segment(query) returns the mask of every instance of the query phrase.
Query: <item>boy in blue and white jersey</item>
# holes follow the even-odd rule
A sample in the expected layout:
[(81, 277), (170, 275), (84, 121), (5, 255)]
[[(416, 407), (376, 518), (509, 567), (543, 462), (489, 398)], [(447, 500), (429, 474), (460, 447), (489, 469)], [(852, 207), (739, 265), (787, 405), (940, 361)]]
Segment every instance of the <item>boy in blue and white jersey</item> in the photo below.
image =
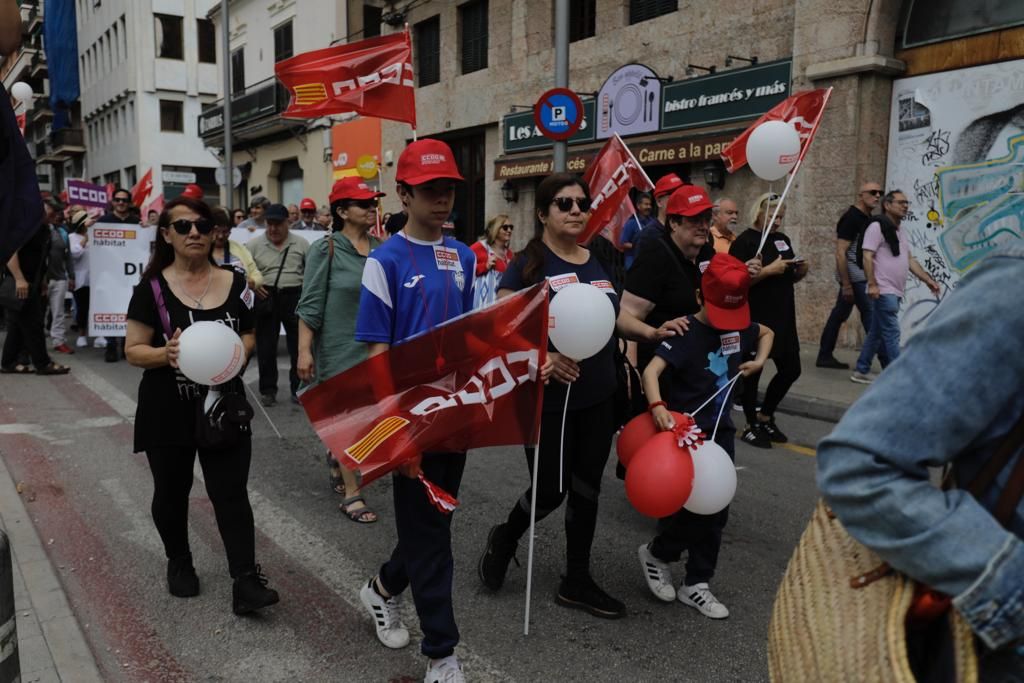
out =
[[(409, 217), (405, 227), (370, 255), (364, 270), (355, 339), (369, 344), (369, 356), (385, 352), (391, 347), (473, 309), (472, 281), (477, 258), (467, 246), (441, 233), (453, 207), (455, 183), (462, 180), (450, 148), (442, 141), (426, 139), (410, 144), (399, 157), (396, 174), (397, 191)], [(452, 603), (453, 562), (450, 530), (451, 518), (434, 507), (416, 476), (422, 471), (430, 481), (457, 497), (465, 464), (465, 453), (424, 453), (421, 458), (400, 467), (392, 479), (398, 541), (390, 558), (360, 591), (361, 600), (374, 619), (378, 638), (386, 647), (401, 648), (409, 643), (409, 634), (399, 618), (398, 596), (410, 586), (423, 634), (421, 650), (429, 659), (425, 681), (464, 681), (463, 674), (453, 651), (459, 639)]]

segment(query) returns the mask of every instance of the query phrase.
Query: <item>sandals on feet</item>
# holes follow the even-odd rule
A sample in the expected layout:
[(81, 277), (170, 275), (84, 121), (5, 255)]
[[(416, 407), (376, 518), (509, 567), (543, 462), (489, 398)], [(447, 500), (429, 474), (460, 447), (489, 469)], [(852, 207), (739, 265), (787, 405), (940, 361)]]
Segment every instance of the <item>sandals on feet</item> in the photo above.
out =
[(29, 366), (19, 363), (13, 366), (0, 368), (0, 374), (34, 374), (34, 370)]
[(337, 494), (344, 496), (346, 493), (346, 488), (341, 474), (340, 465), (329, 460), (329, 477), (332, 490)]
[(62, 375), (70, 372), (70, 367), (57, 364), (58, 363), (51, 362), (50, 364), (42, 368), (36, 370), (36, 375)]
[[(357, 495), (344, 499), (338, 508), (349, 517), (352, 521), (363, 524), (373, 523), (377, 521), (377, 515), (370, 507), (365, 504), (365, 500), (361, 495)], [(364, 506), (351, 510), (351, 506), (358, 502), (362, 502)]]

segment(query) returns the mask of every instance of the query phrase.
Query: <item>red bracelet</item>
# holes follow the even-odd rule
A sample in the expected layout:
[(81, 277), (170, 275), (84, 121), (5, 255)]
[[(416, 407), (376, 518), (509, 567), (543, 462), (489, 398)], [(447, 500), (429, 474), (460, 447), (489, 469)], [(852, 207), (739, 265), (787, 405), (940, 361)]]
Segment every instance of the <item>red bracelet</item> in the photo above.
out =
[(659, 401), (649, 404), (648, 409), (649, 412), (653, 413), (653, 410), (658, 407), (667, 407), (667, 403), (664, 401)]

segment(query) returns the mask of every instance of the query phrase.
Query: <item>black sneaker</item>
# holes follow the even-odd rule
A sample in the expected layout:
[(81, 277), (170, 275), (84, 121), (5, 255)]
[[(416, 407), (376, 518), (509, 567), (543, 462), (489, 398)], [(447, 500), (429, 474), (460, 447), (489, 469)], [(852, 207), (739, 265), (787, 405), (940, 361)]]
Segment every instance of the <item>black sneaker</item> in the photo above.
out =
[(109, 363), (118, 362), (120, 358), (120, 354), (118, 348), (117, 340), (108, 340), (104, 355), (104, 360)]
[(749, 445), (757, 448), (768, 449), (772, 448), (772, 443), (770, 438), (761, 425), (748, 425), (741, 436), (741, 441)]
[(788, 440), (787, 436), (778, 428), (774, 421), (774, 417), (765, 422), (760, 422), (759, 426), (769, 438), (772, 443), (786, 443)]
[(818, 358), (816, 362), (816, 367), (831, 369), (849, 369), (849, 364), (840, 361), (831, 355), (826, 358)]
[(186, 598), (197, 596), (200, 591), (199, 580), (194, 568), (191, 553), (169, 560), (167, 570), (167, 580), (169, 593), (176, 597)]
[(236, 615), (247, 614), (279, 602), (279, 594), (274, 590), (266, 587), (268, 581), (261, 571), (261, 567), (257, 565), (254, 570), (244, 573), (235, 579), (233, 587), (233, 610)]
[(494, 525), (490, 531), (485, 549), (478, 563), (478, 574), (482, 583), (489, 589), (493, 591), (499, 590), (503, 585), (509, 564), (514, 559), (518, 567), (520, 565), (515, 555), (518, 545), (518, 541), (509, 538), (504, 524)]
[(267, 407), (273, 407), (276, 403), (276, 395), (268, 393), (262, 393), (260, 400), (262, 406)]
[(605, 593), (593, 580), (590, 576), (576, 577), (571, 578), (563, 576), (555, 601), (557, 604), (567, 607), (584, 610), (597, 617), (609, 619), (618, 619), (626, 616), (626, 609), (624, 604)]

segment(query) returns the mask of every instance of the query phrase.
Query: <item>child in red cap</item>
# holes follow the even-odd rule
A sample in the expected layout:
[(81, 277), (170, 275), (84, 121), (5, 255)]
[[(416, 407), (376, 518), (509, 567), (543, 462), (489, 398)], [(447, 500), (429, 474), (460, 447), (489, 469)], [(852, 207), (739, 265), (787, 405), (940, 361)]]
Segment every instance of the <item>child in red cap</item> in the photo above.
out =
[[(740, 372), (745, 376), (761, 370), (769, 355), (774, 335), (769, 328), (751, 322), (747, 297), (751, 278), (744, 263), (726, 254), (716, 254), (705, 271), (697, 295), (701, 310), (688, 318), (689, 326), (686, 334), (663, 341), (643, 373), (643, 385), (655, 423), (660, 430), (669, 430), (675, 425), (669, 411), (692, 412)], [(710, 591), (708, 585), (716, 567), (724, 527), (728, 518), (728, 507), (713, 515), (699, 515), (683, 509), (661, 522), (658, 535), (648, 544), (640, 545), (638, 553), (645, 578), (652, 593), (666, 603), (676, 599), (713, 619), (727, 618), (729, 611)], [(694, 416), (697, 425), (733, 458), (735, 430), (728, 408), (730, 390), (725, 390)], [(680, 560), (683, 551), (688, 551), (685, 580), (676, 590), (668, 564)], [(672, 373), (667, 397), (662, 397), (658, 379), (667, 369)], [(716, 432), (715, 424), (720, 413), (722, 417)]]

